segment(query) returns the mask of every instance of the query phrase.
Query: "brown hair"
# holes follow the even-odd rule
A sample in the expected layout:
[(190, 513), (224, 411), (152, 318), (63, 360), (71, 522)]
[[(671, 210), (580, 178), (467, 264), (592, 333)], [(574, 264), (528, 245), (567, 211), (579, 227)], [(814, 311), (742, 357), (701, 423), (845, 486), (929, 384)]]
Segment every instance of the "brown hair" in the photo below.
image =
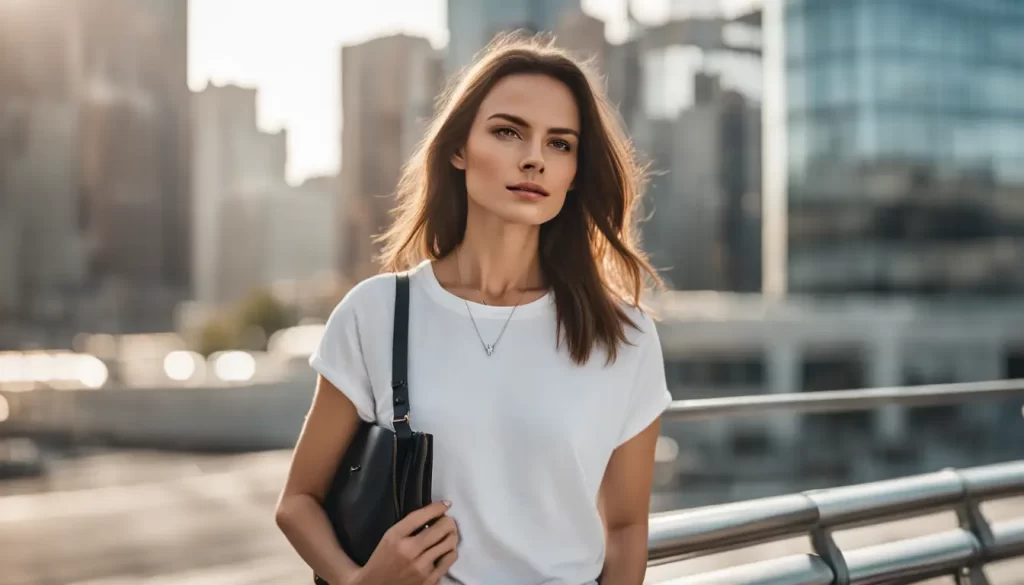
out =
[(587, 67), (540, 37), (525, 39), (515, 35), (504, 35), (494, 40), (461, 78), (440, 96), (436, 115), (418, 149), (404, 169), (397, 191), (399, 203), (394, 224), (378, 239), (383, 242), (382, 267), (385, 272), (409, 269), (425, 259), (441, 259), (454, 251), (464, 237), (468, 207), (464, 172), (450, 164), (453, 154), (464, 145), (481, 102), (500, 79), (513, 74), (544, 74), (564, 83), (573, 94), (580, 112), (581, 131), (575, 186), (558, 215), (541, 226), (539, 248), (541, 269), (555, 300), (559, 343), (564, 334), (573, 361), (585, 364), (596, 344), (605, 347), (609, 362), (616, 360), (618, 344), (627, 341), (625, 325), (635, 326), (619, 303), (640, 307), (642, 295), (648, 284), (662, 285), (660, 279), (639, 247), (633, 216), (645, 177), (614, 109), (592, 81)]

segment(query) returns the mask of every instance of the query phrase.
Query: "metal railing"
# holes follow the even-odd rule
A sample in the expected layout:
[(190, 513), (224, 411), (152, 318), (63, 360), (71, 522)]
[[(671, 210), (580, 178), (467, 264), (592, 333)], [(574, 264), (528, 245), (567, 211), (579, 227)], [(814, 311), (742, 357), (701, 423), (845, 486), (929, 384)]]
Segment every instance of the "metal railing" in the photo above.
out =
[[(982, 568), (987, 563), (1024, 555), (1024, 518), (991, 523), (980, 511), (981, 502), (1024, 495), (1024, 460), (959, 470), (950, 469), (910, 477), (657, 514), (650, 517), (649, 556), (652, 565), (685, 560), (729, 550), (801, 536), (809, 537), (813, 553), (799, 554), (668, 580), (671, 585), (870, 585), (913, 583), (940, 576), (953, 576), (960, 585), (989, 585)], [(1024, 398), (1024, 379), (978, 383), (675, 401), (666, 413), (668, 419), (701, 419), (765, 414), (769, 412), (834, 412), (869, 409), (890, 405), (927, 406), (987, 399)], [(955, 511), (960, 527), (948, 531), (845, 551), (837, 545), (834, 533), (839, 530), (942, 512)]]
[(869, 410), (892, 405), (913, 406), (931, 406), (1010, 398), (1024, 398), (1024, 379), (1011, 380), (1000, 380), (972, 383), (964, 383), (814, 392), (773, 394), (674, 401), (665, 413), (665, 418), (671, 420), (693, 420), (745, 416), (757, 416), (775, 412), (804, 413), (846, 412), (861, 410)]

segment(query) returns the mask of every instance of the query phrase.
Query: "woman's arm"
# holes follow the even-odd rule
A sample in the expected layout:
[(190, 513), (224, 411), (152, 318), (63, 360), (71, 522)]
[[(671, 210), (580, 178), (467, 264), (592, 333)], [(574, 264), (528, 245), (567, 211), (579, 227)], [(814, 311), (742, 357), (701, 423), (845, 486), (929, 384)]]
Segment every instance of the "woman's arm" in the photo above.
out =
[(276, 522), (298, 554), (316, 573), (333, 585), (348, 585), (352, 583), (359, 568), (340, 548), (327, 517), (321, 506), (340, 459), (346, 450), (360, 423), (356, 408), (348, 398), (323, 376), (319, 376), (313, 402), (298, 439), (285, 486), (277, 504)]
[(601, 585), (642, 585), (645, 576), (648, 559), (648, 519), (654, 467), (654, 453), (660, 427), (660, 417), (644, 430), (618, 447), (611, 457), (603, 478), (599, 496), (599, 504), (606, 531), (606, 557), (600, 580)]

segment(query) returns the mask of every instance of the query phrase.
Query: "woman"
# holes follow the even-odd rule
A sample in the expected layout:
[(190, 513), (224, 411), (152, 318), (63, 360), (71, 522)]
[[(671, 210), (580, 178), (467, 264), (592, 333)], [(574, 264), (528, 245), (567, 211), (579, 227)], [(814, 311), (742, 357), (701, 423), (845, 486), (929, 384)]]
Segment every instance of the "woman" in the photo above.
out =
[[(278, 524), (302, 558), (332, 585), (452, 583), (471, 585), (571, 584), (638, 585), (643, 581), (647, 559), (647, 524), (658, 421), (668, 402), (660, 344), (653, 322), (638, 306), (646, 284), (658, 278), (636, 246), (631, 219), (641, 175), (611, 108), (576, 62), (551, 45), (505, 39), (493, 44), (449, 93), (399, 186), (400, 206), (396, 222), (383, 237), (385, 273), (360, 282), (335, 308), (311, 363), (320, 375), (312, 407), (301, 433), (277, 514)], [(433, 501), (391, 529), (364, 568), (356, 565), (339, 548), (319, 503), (360, 419), (391, 426), (390, 354), (395, 292), (394, 271), (410, 270), (409, 381), (411, 427), (434, 435)], [(444, 515), (419, 535), (409, 536), (413, 528)]]

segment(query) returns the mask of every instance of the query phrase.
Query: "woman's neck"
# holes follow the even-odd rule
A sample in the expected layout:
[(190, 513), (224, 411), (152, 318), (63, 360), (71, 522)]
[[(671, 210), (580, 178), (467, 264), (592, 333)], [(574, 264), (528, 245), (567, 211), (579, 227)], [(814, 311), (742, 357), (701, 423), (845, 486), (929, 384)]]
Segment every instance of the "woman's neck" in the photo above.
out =
[(539, 227), (496, 221), (468, 221), (462, 243), (454, 252), (435, 265), (435, 273), (443, 286), (458, 296), (478, 302), (496, 305), (512, 305), (537, 299), (547, 291), (539, 260)]

